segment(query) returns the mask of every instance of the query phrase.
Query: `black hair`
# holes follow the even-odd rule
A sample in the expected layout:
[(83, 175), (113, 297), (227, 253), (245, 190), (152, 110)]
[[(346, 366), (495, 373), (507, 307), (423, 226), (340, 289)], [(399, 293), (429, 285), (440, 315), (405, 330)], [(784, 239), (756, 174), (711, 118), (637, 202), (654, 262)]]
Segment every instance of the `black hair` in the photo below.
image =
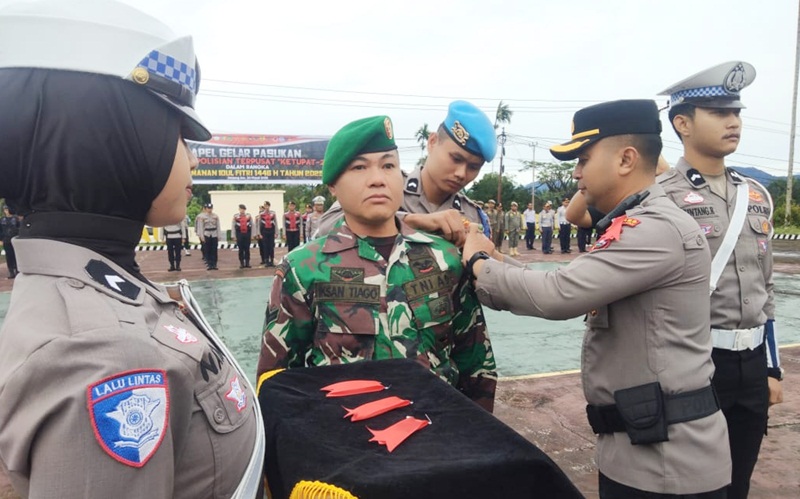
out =
[(637, 150), (644, 164), (655, 170), (663, 145), (660, 134), (630, 134), (618, 136), (620, 144), (633, 147)]
[(686, 103), (682, 103), (670, 107), (668, 114), (670, 124), (681, 142), (682, 142), (682, 137), (675, 127), (673, 121), (676, 115), (683, 115), (693, 119), (695, 115), (696, 106), (692, 104)]

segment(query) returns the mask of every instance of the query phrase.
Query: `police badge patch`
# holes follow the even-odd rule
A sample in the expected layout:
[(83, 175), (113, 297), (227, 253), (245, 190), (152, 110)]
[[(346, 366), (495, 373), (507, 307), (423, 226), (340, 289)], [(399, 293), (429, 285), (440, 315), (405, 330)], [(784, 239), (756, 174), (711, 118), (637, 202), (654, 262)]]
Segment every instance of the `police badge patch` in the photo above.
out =
[(140, 468), (154, 455), (164, 438), (168, 421), (169, 394), (165, 370), (144, 369), (118, 373), (95, 383), (87, 387), (87, 399), (90, 416), (96, 439), (105, 452), (118, 461), (129, 466)]
[(225, 398), (235, 403), (237, 412), (244, 410), (247, 404), (247, 398), (246, 393), (242, 387), (241, 383), (237, 375), (230, 382), (231, 389), (226, 393)]

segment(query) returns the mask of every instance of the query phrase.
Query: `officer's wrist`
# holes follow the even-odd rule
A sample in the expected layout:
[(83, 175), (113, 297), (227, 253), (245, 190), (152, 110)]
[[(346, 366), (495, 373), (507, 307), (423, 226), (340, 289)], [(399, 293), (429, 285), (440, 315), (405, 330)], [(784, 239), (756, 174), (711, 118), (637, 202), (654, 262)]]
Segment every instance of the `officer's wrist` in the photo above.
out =
[(784, 373), (785, 373), (784, 369), (780, 367), (776, 367), (778, 368), (768, 368), (768, 377), (771, 377), (778, 380), (778, 381), (782, 381), (784, 377)]
[(489, 254), (484, 251), (478, 251), (471, 256), (467, 262), (465, 270), (470, 278), (471, 280), (475, 280), (480, 272), (485, 261), (491, 258)]

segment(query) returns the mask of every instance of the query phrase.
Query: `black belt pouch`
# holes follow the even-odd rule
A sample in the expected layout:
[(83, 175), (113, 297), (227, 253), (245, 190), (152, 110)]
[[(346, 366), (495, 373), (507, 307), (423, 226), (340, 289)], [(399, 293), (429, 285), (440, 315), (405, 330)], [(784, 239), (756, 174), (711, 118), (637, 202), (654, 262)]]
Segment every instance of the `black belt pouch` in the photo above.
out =
[(617, 408), (625, 424), (626, 431), (633, 445), (649, 444), (668, 441), (667, 421), (663, 394), (659, 383), (655, 382), (613, 392)]

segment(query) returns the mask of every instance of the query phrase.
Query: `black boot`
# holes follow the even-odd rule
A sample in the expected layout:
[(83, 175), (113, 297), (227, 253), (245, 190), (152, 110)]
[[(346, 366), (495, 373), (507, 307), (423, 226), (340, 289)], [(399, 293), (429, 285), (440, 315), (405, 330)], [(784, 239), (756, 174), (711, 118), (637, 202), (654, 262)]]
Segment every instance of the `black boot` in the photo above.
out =
[(249, 260), (245, 260), (245, 268), (251, 268), (251, 266)]
[(175, 266), (172, 264), (171, 264), (168, 270), (168, 272), (172, 272), (176, 270)]

